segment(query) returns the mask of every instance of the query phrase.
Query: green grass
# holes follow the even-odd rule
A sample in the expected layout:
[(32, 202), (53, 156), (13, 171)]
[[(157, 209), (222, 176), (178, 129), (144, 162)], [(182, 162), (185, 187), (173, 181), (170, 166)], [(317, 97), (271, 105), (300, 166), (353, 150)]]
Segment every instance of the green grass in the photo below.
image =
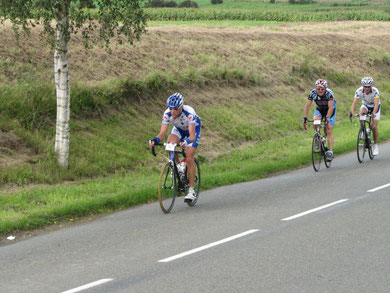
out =
[[(154, 166), (145, 173), (118, 174), (112, 177), (62, 185), (31, 188), (12, 194), (4, 194), (0, 196), (0, 234), (5, 234), (12, 231), (27, 230), (99, 213), (104, 213), (122, 209), (135, 205), (157, 200), (158, 162), (153, 162)], [(237, 149), (229, 153), (222, 154), (212, 162), (205, 162), (201, 163), (202, 177), (202, 190), (233, 183), (253, 180), (261, 178), (273, 172), (292, 169), (306, 165), (311, 162), (311, 143), (312, 131), (305, 132), (294, 130), (287, 134), (275, 139), (264, 140), (249, 147)], [(348, 151), (355, 151), (358, 128), (345, 119), (336, 125), (334, 129), (335, 137), (335, 152), (336, 156)], [(380, 139), (390, 138), (390, 119), (380, 121)], [(292, 129), (298, 128), (298, 121)], [(160, 212), (156, 205), (156, 213)]]

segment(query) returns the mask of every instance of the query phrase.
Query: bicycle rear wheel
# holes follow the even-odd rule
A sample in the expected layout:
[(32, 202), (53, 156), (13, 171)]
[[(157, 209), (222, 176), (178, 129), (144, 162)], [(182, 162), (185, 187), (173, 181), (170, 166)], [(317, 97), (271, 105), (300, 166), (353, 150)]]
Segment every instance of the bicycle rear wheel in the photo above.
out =
[(175, 200), (177, 193), (178, 179), (175, 173), (171, 162), (167, 162), (162, 168), (161, 170), (159, 182), (159, 201), (161, 209), (165, 214), (169, 213), (172, 209), (174, 205)]
[(330, 168), (332, 161), (328, 160), (327, 157), (327, 153), (328, 149), (325, 145), (325, 143), (322, 143), (321, 148), (322, 146), (322, 152), (324, 159), (324, 161), (326, 168)]
[(366, 133), (364, 128), (362, 126), (359, 131), (357, 141), (357, 156), (359, 163), (361, 163), (363, 162), (366, 150)]
[(312, 147), (312, 161), (313, 167), (316, 172), (319, 171), (320, 167), (322, 154), (321, 151), (321, 141), (320, 136), (316, 133), (313, 138)]
[(196, 195), (196, 197), (192, 202), (188, 202), (186, 203), (190, 206), (194, 206), (196, 203), (199, 197), (200, 188), (201, 184), (201, 176), (199, 163), (197, 159), (195, 158), (194, 157), (195, 167), (195, 177), (194, 188)]
[(368, 137), (367, 146), (369, 157), (372, 161), (373, 160), (375, 156), (374, 157), (372, 148), (374, 143), (373, 132), (371, 129), (370, 134)]

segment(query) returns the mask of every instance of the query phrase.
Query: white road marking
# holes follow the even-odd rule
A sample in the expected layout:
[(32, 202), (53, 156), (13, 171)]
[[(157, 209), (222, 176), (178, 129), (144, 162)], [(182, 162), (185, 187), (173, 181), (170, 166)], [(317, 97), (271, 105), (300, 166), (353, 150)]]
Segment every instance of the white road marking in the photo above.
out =
[(366, 191), (369, 192), (375, 192), (376, 191), (390, 186), (390, 182), (389, 184), (386, 184), (373, 189)]
[(113, 280), (114, 279), (102, 279), (97, 281), (81, 286), (80, 286), (76, 288), (66, 291), (62, 292), (63, 293), (72, 293), (79, 292), (83, 290), (89, 289), (89, 288), (97, 286)]
[(304, 212), (285, 218), (280, 220), (285, 221), (287, 221), (301, 217), (308, 214), (318, 211), (322, 209), (324, 209), (337, 204), (347, 201), (349, 199), (344, 199), (337, 201), (318, 207)]
[(188, 251), (187, 251), (158, 261), (159, 262), (169, 262), (185, 256), (187, 256), (206, 249), (222, 244), (236, 239), (259, 231), (259, 229), (253, 229), (224, 239), (205, 245)]

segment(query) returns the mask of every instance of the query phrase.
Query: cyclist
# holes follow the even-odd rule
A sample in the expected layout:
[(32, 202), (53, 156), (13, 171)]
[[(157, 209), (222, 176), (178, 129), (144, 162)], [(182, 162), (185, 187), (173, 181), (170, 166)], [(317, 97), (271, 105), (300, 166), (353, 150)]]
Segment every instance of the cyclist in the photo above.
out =
[(373, 155), (378, 155), (379, 152), (377, 142), (379, 134), (378, 131), (378, 125), (380, 118), (380, 98), (378, 89), (375, 87), (373, 87), (374, 81), (371, 77), (364, 77), (361, 81), (362, 86), (356, 90), (354, 99), (351, 108), (350, 117), (352, 117), (356, 107), (358, 100), (360, 99), (362, 100), (362, 104), (359, 111), (359, 115), (368, 114), (372, 113), (374, 120), (371, 125), (373, 132), (374, 142), (373, 151)]
[[(187, 105), (184, 105), (184, 97), (179, 93), (173, 93), (167, 100), (166, 104), (168, 108), (165, 111), (163, 115), (162, 123), (159, 134), (148, 142), (150, 147), (164, 139), (170, 123), (172, 123), (173, 127), (168, 137), (168, 143), (180, 144), (181, 147), (186, 149), (186, 160), (188, 171), (190, 187), (188, 193), (183, 200), (186, 202), (192, 202), (196, 197), (194, 188), (195, 176), (195, 169), (194, 156), (199, 143), (201, 128), (201, 121), (193, 108)], [(177, 155), (175, 160), (178, 160)]]
[(307, 122), (307, 115), (310, 107), (313, 101), (316, 103), (316, 109), (314, 114), (313, 119), (317, 120), (326, 117), (327, 125), (327, 133), (328, 139), (329, 149), (327, 153), (327, 160), (332, 161), (333, 159), (334, 135), (333, 134), (332, 129), (335, 124), (336, 114), (336, 102), (333, 93), (328, 87), (327, 81), (323, 79), (318, 79), (315, 83), (315, 88), (310, 91), (304, 110), (302, 122), (305, 123)]

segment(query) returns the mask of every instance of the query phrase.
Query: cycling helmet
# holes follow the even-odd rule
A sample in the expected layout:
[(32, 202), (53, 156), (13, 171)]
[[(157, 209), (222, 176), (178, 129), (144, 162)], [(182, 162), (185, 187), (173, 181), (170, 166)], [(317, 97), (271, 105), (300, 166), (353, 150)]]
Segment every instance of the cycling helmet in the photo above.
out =
[(374, 84), (374, 80), (370, 77), (363, 77), (361, 81), (362, 85), (367, 87), (370, 86), (370, 87)]
[(167, 107), (176, 109), (182, 106), (184, 102), (183, 96), (179, 93), (173, 93), (167, 100)]
[(315, 83), (315, 87), (318, 87), (327, 88), (328, 85), (326, 80), (322, 79), (318, 79)]

